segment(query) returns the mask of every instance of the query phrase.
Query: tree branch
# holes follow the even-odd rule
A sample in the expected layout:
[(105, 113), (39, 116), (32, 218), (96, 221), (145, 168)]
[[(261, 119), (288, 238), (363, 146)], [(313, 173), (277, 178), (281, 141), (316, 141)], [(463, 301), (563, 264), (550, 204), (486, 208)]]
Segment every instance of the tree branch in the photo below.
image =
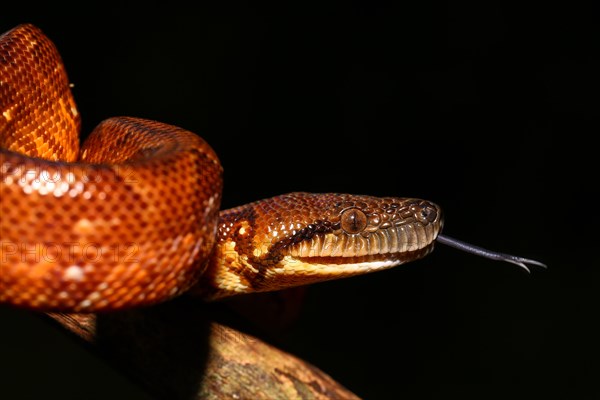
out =
[(139, 383), (157, 398), (174, 399), (262, 399), (285, 398), (320, 399), (359, 399), (319, 369), (254, 337), (210, 320), (205, 309), (183, 301), (176, 301), (150, 308), (111, 314), (69, 314), (55, 313), (47, 314), (69, 331), (89, 344), (93, 351)]

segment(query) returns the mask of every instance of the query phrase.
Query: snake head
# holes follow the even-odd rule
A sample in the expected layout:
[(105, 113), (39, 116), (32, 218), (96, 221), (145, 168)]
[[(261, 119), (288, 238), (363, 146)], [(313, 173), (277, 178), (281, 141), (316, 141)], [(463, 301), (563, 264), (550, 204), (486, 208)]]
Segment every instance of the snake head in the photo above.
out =
[(273, 245), (270, 251), (279, 251), (285, 255), (307, 261), (328, 261), (341, 264), (347, 264), (359, 261), (378, 261), (402, 258), (407, 254), (428, 248), (436, 238), (441, 226), (441, 211), (438, 206), (428, 201), (410, 198), (381, 198), (360, 195), (292, 193), (277, 199), (290, 204), (282, 214), (268, 225), (269, 234), (282, 238)]
[(235, 261), (223, 266), (230, 269), (232, 279), (241, 278), (240, 285), (245, 292), (273, 290), (366, 273), (391, 267), (424, 257), (432, 250), (436, 238), (442, 227), (442, 215), (440, 207), (429, 201), (413, 198), (379, 197), (345, 194), (319, 194), (298, 192), (286, 194), (222, 212), (219, 236), (221, 251), (228, 253), (229, 259)]

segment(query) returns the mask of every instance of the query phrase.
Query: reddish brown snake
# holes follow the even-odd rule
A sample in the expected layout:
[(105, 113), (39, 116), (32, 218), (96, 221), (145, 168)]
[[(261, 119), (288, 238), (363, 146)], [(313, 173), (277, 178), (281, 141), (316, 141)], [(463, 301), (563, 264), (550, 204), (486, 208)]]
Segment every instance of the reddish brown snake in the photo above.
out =
[(22, 25), (0, 36), (0, 194), (1, 200), (0, 245), (0, 302), (41, 310), (95, 311), (121, 309), (164, 301), (187, 291), (193, 285), (204, 297), (213, 299), (236, 294), (280, 289), (384, 269), (421, 258), (432, 250), (435, 240), (481, 256), (515, 263), (526, 269), (526, 264), (544, 265), (536, 261), (488, 251), (439, 234), (443, 223), (440, 207), (428, 201), (411, 198), (380, 198), (359, 195), (291, 193), (219, 212), (223, 174), (216, 154), (203, 139), (184, 129), (153, 121), (126, 117), (112, 118), (101, 123), (79, 149), (80, 119), (61, 58), (51, 41), (36, 26)]

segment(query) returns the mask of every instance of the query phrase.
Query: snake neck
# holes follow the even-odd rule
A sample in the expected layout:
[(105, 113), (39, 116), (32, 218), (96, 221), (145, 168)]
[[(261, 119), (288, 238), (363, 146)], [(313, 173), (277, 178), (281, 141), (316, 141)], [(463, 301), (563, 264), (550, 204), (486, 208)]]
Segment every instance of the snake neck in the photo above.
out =
[(211, 257), (208, 259), (206, 269), (200, 281), (192, 291), (207, 300), (215, 300), (240, 294), (276, 290), (290, 285), (282, 286), (268, 277), (270, 272), (276, 269), (283, 257), (280, 253), (271, 250), (271, 243), (263, 238), (260, 232), (264, 227), (260, 224), (261, 219), (256, 208), (251, 206), (244, 206), (233, 209), (221, 211), (218, 224), (216, 242)]

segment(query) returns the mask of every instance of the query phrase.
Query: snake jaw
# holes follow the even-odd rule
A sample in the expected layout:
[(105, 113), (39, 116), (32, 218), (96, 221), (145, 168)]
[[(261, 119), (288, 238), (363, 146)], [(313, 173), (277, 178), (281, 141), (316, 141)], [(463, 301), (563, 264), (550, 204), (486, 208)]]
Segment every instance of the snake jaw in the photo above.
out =
[(367, 235), (358, 234), (334, 233), (319, 235), (294, 245), (287, 249), (286, 255), (280, 262), (278, 266), (282, 275), (301, 275), (310, 276), (311, 281), (315, 282), (346, 277), (373, 272), (394, 267), (424, 257), (433, 250), (436, 237), (439, 232), (438, 225), (423, 225), (417, 222), (411, 222), (371, 232)]
[(379, 256), (382, 258), (392, 258), (396, 255), (413, 252), (428, 246), (436, 239), (439, 229), (432, 224), (424, 225), (420, 223), (404, 223), (371, 232), (364, 232), (360, 234), (350, 234), (339, 231), (330, 233), (315, 235), (285, 249), (285, 253), (293, 257), (307, 259), (323, 257), (338, 259), (343, 263), (351, 259)]
[(388, 269), (408, 262), (423, 258), (433, 250), (434, 243), (432, 242), (426, 246), (417, 250), (404, 253), (391, 253), (383, 255), (378, 255), (359, 257), (299, 257), (285, 256), (273, 271), (273, 275), (284, 276), (283, 282), (298, 281), (297, 285), (302, 285), (319, 282), (349, 277)]

